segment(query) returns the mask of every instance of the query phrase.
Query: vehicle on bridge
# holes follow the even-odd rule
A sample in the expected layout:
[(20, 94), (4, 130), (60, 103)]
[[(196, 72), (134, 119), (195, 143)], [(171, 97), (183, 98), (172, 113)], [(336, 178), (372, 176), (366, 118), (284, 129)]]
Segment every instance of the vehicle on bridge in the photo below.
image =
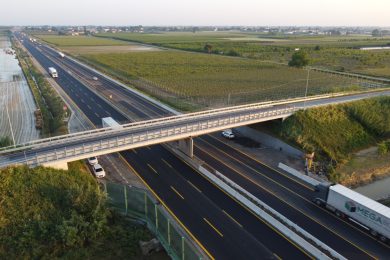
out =
[(317, 195), (314, 200), (316, 204), (324, 206), (333, 212), (339, 217), (347, 219), (368, 231), (375, 237), (379, 237), (382, 242), (390, 241), (390, 208), (385, 206), (342, 185), (338, 184), (335, 185), (323, 184), (322, 183), (316, 186)]
[(59, 56), (62, 58), (66, 57), (65, 56), (65, 54), (61, 52), (58, 52)]
[(49, 73), (53, 78), (57, 78), (58, 76), (57, 70), (55, 68), (51, 67), (48, 68)]

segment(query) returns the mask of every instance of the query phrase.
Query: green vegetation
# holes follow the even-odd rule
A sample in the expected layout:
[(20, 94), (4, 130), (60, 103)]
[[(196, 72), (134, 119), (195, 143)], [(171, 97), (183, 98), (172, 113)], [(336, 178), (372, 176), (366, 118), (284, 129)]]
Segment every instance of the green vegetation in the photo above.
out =
[(12, 140), (7, 136), (3, 137), (0, 137), (0, 148), (2, 147), (6, 147), (12, 145)]
[(140, 255), (137, 244), (140, 239), (151, 239), (150, 235), (145, 228), (137, 226), (114, 213), (109, 211), (106, 205), (106, 196), (99, 188), (95, 180), (90, 174), (79, 171), (77, 164), (67, 171), (39, 167), (32, 169), (25, 167), (8, 168), (0, 170), (0, 194), (1, 198), (0, 207), (0, 259), (49, 259), (53, 258), (86, 259), (98, 258), (99, 259), (134, 258)]
[(378, 150), (379, 154), (384, 155), (390, 152), (390, 140), (385, 140), (387, 141), (384, 141), (378, 144)]
[(300, 68), (308, 65), (309, 63), (309, 58), (308, 58), (306, 53), (302, 51), (298, 51), (293, 54), (291, 59), (288, 64), (289, 66), (296, 67)]
[(110, 46), (123, 45), (127, 45), (128, 43), (121, 41), (108, 39), (100, 38), (89, 36), (65, 36), (45, 35), (34, 35), (37, 37), (50, 44), (52, 44), (58, 46)]
[(46, 136), (58, 135), (67, 133), (67, 126), (64, 120), (66, 116), (64, 109), (65, 104), (58, 94), (39, 71), (34, 66), (28, 54), (13, 41), (13, 46), (15, 50), (24, 74), (31, 89), (36, 103), (42, 114), (43, 121), (42, 134)]
[[(79, 56), (84, 61), (112, 75), (125, 83), (133, 85), (145, 92), (169, 103), (179, 109), (185, 110), (202, 109), (208, 107), (225, 106), (229, 104), (239, 104), (258, 101), (279, 99), (304, 95), (307, 73), (303, 70), (275, 64), (265, 63), (255, 60), (221, 56), (195, 53), (172, 51), (160, 51), (158, 52), (138, 52), (95, 54), (86, 54)], [(335, 76), (330, 82), (329, 75), (313, 71), (310, 75), (309, 94), (317, 94), (345, 89), (354, 88), (353, 83), (348, 78)]]
[[(296, 144), (308, 152), (315, 152), (317, 159), (331, 162), (332, 167), (348, 162), (351, 157), (352, 153), (376, 144), (390, 137), (390, 97), (388, 97), (370, 99), (339, 105), (330, 106), (300, 111), (287, 119), (279, 125), (280, 129), (279, 135)], [(338, 172), (333, 172), (330, 178), (334, 181), (340, 181), (342, 176)]]
[[(109, 33), (99, 34), (97, 36), (101, 37), (118, 39), (151, 44), (163, 47), (200, 52), (210, 52), (216, 54), (223, 54), (228, 55), (233, 53), (238, 56), (266, 61), (278, 62), (286, 64), (290, 61), (296, 47), (298, 47), (305, 52), (310, 57), (312, 66), (321, 66), (342, 71), (347, 71), (379, 76), (390, 77), (390, 52), (385, 50), (371, 51), (358, 50), (359, 47), (376, 46), (388, 46), (390, 43), (390, 37), (350, 36), (279, 36), (249, 33), (240, 33), (214, 32), (212, 33), (167, 33), (155, 34), (121, 33), (113, 34)], [(204, 47), (207, 45), (212, 46), (211, 50)]]

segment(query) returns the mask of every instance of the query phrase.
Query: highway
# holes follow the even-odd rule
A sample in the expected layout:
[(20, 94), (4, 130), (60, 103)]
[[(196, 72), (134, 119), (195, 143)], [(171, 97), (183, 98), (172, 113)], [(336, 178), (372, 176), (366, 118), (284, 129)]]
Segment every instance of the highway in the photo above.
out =
[[(386, 256), (390, 249), (385, 245), (381, 244), (363, 232), (344, 221), (338, 219), (330, 213), (312, 203), (313, 190), (297, 181), (263, 165), (252, 158), (223, 143), (213, 136), (203, 136), (196, 139), (195, 155), (239, 184), (260, 199), (289, 218), (330, 246), (349, 258), (372, 258)], [(178, 171), (181, 160), (172, 164), (173, 158), (164, 158), (163, 164), (157, 161), (149, 162), (141, 162), (147, 158), (147, 153), (151, 153), (155, 150), (161, 149), (159, 153), (155, 154), (157, 158), (163, 154), (173, 154), (161, 152), (166, 150), (160, 146), (152, 146), (154, 147), (138, 149), (130, 153), (134, 157), (125, 157), (138, 172), (142, 172), (142, 176), (145, 180), (149, 175), (143, 175), (150, 169), (152, 173), (169, 171), (174, 168), (178, 175), (185, 178), (191, 188), (206, 195), (206, 191), (213, 188), (206, 185), (207, 181), (196, 174), (184, 175), (183, 171)], [(170, 115), (169, 112), (135, 95), (110, 81), (103, 79), (104, 90), (108, 89), (114, 99), (118, 98), (121, 105), (131, 104), (126, 108), (140, 119)], [(92, 78), (94, 73), (65, 58), (64, 62), (68, 68), (79, 72), (87, 78)], [(242, 216), (232, 209), (231, 216), (239, 223), (248, 223), (241, 220)], [(53, 59), (61, 62), (51, 50), (45, 48), (45, 53)], [(207, 197), (219, 205), (220, 200), (215, 200), (216, 194), (207, 193)], [(153, 180), (147, 180), (146, 183), (153, 183)], [(123, 122), (127, 120), (117, 116)], [(169, 177), (165, 176), (163, 180), (167, 181)], [(167, 193), (172, 193), (168, 188)], [(96, 124), (100, 123), (98, 118)], [(189, 189), (184, 189), (183, 193)], [(188, 197), (183, 195), (184, 199)]]
[[(121, 154), (145, 183), (160, 200), (183, 224), (199, 242), (200, 246), (204, 247), (211, 258), (236, 259), (290, 258), (303, 259), (309, 258), (302, 250), (263, 222), (237, 202), (201, 176), (189, 166), (160, 145), (123, 152)], [(100, 97), (71, 75), (75, 70), (87, 77), (90, 75), (81, 68), (74, 65), (74, 70), (69, 72), (57, 63), (47, 57), (51, 55), (43, 52), (25, 40), (24, 45), (45, 69), (50, 66), (56, 67), (59, 73), (58, 83), (88, 117), (94, 125), (99, 126), (102, 117), (111, 116), (116, 120), (123, 123), (128, 121), (127, 117), (120, 113)], [(138, 106), (138, 102), (143, 102), (147, 106), (152, 106), (146, 102), (142, 101), (137, 97), (133, 97), (129, 110), (140, 118), (147, 116), (142, 106)], [(116, 89), (115, 84), (107, 81), (107, 89), (111, 86)], [(131, 92), (125, 91), (126, 96), (135, 96)]]

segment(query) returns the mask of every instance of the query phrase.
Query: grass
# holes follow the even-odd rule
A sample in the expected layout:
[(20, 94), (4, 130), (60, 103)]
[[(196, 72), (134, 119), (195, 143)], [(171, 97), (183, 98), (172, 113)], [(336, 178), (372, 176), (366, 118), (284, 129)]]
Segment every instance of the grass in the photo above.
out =
[(359, 152), (352, 155), (350, 160), (346, 163), (338, 167), (336, 171), (341, 177), (343, 184), (349, 187), (354, 187), (366, 184), (377, 180), (387, 176), (390, 174), (390, 154), (380, 155), (376, 147), (372, 147)]
[(66, 46), (113, 46), (128, 45), (128, 43), (121, 41), (109, 39), (100, 38), (88, 36), (68, 36), (46, 35), (34, 35), (38, 38), (50, 44), (61, 47)]
[[(368, 99), (345, 104), (335, 105), (325, 107), (310, 109), (298, 112), (282, 122), (275, 122), (273, 126), (274, 131), (283, 138), (297, 145), (307, 152), (315, 152), (316, 159), (328, 163), (331, 167), (347, 165), (358, 168), (361, 162), (351, 160), (352, 154), (366, 148), (377, 145), (380, 141), (390, 138), (390, 97), (382, 97), (380, 98)], [(330, 167), (330, 177), (332, 181), (351, 181), (350, 174), (347, 170), (340, 170), (332, 171)], [(366, 170), (370, 165), (365, 163)]]
[[(152, 95), (164, 100), (171, 98), (178, 102), (177, 98), (198, 108), (225, 106), (229, 104), (239, 104), (265, 100), (271, 100), (291, 97), (304, 96), (307, 72), (303, 70), (275, 64), (270, 64), (255, 60), (195, 53), (172, 51), (161, 51), (159, 52), (138, 52), (95, 54), (81, 54), (81, 59), (105, 71), (126, 83), (131, 84)], [(309, 95), (335, 91), (340, 89), (351, 88), (351, 80), (343, 77), (329, 75), (317, 72), (311, 72), (310, 77)]]

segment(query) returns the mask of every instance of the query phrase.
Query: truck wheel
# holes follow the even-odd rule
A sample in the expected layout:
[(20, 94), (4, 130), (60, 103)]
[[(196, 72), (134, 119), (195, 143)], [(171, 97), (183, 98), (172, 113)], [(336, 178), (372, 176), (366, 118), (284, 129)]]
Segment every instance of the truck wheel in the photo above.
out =
[(386, 242), (387, 240), (387, 238), (386, 237), (382, 235), (381, 237), (380, 235), (380, 239), (382, 242)]
[(372, 230), (370, 231), (371, 235), (372, 235), (376, 237), (378, 234), (376, 231)]
[(320, 200), (316, 200), (315, 202), (318, 206), (322, 206), (322, 204)]
[(343, 213), (337, 210), (336, 209), (335, 215), (336, 213), (336, 217), (337, 216), (341, 218), (344, 218), (345, 216)]

